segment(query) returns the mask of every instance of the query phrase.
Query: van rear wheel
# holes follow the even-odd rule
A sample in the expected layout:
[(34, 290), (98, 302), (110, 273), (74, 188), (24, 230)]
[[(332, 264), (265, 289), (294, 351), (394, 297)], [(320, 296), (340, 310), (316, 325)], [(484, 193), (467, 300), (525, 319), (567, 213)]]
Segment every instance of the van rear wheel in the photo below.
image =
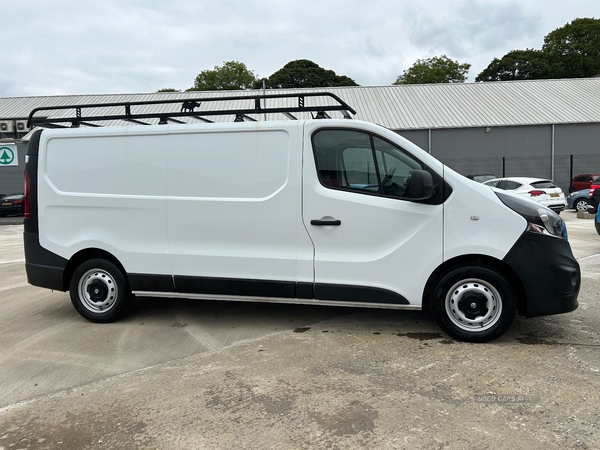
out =
[(114, 321), (120, 318), (129, 310), (133, 303), (133, 297), (128, 287), (124, 276), (120, 269), (108, 260), (100, 259), (94, 259), (83, 262), (75, 271), (70, 281), (70, 296), (73, 305), (80, 315), (92, 322), (105, 323)]
[(455, 339), (470, 342), (486, 342), (496, 339), (506, 332), (512, 323), (517, 311), (517, 304), (515, 291), (504, 276), (493, 270), (486, 267), (476, 266), (466, 266), (449, 271), (441, 278), (434, 290), (431, 302), (431, 310), (436, 321), (443, 331)]

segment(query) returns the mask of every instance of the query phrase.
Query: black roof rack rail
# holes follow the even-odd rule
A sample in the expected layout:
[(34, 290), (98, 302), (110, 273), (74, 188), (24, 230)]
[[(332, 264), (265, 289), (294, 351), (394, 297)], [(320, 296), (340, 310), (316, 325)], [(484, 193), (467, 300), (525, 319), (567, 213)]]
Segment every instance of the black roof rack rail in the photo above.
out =
[[(339, 111), (345, 119), (351, 119), (350, 114), (356, 114), (355, 110), (337, 96), (329, 92), (312, 92), (308, 93), (243, 95), (220, 97), (202, 97), (162, 100), (104, 103), (95, 103), (72, 105), (41, 107), (33, 109), (28, 116), (28, 127), (40, 126), (52, 128), (67, 127), (61, 124), (70, 123), (71, 127), (88, 126), (102, 126), (92, 122), (98, 122), (120, 120), (145, 125), (152, 125), (143, 119), (159, 119), (159, 124), (176, 123), (186, 123), (177, 118), (191, 117), (204, 122), (213, 122), (205, 116), (213, 116), (234, 115), (236, 122), (248, 120), (255, 121), (249, 114), (262, 114), (279, 113), (292, 120), (298, 120), (294, 113), (310, 112), (313, 118), (330, 118), (328, 112)], [(227, 101), (244, 102), (249, 102), (248, 107), (228, 108), (214, 108), (202, 110), (202, 106), (208, 104)], [(296, 106), (280, 106), (268, 107), (266, 104), (268, 99), (297, 99)], [(170, 105), (177, 106), (171, 111), (166, 111), (164, 106), (160, 111), (148, 112), (148, 106)], [(89, 115), (84, 113), (94, 109), (114, 108), (103, 115), (93, 110)], [(331, 101), (311, 102), (305, 100), (314, 97), (325, 97)], [(315, 105), (311, 105), (307, 103), (320, 103)]]

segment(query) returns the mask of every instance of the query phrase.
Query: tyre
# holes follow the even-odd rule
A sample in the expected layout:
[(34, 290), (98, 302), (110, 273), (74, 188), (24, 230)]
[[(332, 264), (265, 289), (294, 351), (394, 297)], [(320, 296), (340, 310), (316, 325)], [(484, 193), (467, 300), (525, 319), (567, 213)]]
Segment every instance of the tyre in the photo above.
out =
[(93, 259), (84, 262), (75, 270), (70, 283), (70, 296), (73, 305), (80, 315), (92, 322), (103, 323), (115, 321), (126, 314), (133, 304), (133, 297), (128, 287), (125, 277), (119, 268), (109, 261), (102, 259)]
[(436, 321), (442, 330), (450, 336), (458, 340), (470, 342), (488, 342), (497, 338), (506, 332), (512, 323), (517, 311), (517, 304), (515, 291), (506, 278), (494, 270), (481, 266), (466, 266), (449, 271), (443, 276), (434, 289), (431, 300), (431, 311)]
[(589, 204), (587, 200), (583, 198), (576, 201), (573, 206), (576, 211), (583, 211), (583, 212), (587, 211)]

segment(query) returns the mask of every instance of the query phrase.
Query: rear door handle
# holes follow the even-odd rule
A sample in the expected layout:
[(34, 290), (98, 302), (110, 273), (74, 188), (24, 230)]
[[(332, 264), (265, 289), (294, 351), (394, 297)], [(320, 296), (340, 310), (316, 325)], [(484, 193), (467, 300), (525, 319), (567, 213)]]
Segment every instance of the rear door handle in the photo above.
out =
[(330, 219), (326, 220), (318, 219), (314, 219), (310, 221), (311, 225), (320, 226), (337, 226), (341, 225), (341, 220)]

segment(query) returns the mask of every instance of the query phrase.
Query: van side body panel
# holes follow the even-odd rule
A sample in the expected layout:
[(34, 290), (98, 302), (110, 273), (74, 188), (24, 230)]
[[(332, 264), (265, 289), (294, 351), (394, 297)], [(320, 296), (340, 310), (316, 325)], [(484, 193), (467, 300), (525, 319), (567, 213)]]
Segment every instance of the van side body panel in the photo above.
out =
[(61, 262), (51, 287), (56, 288), (67, 261), (79, 251), (91, 248), (101, 249), (113, 255), (124, 267), (133, 290), (145, 291), (309, 298), (313, 298), (313, 248), (301, 219), (301, 171), (302, 157), (301, 122), (287, 121), (283, 123), (199, 125), (91, 129), (45, 130), (40, 143), (37, 197), (39, 201), (39, 235), (34, 234), (29, 241), (39, 240), (36, 253), (43, 251)]
[(101, 249), (113, 255), (131, 273), (171, 274), (168, 253), (166, 213), (166, 151), (167, 135), (164, 131), (142, 127), (131, 127), (117, 130), (103, 129), (49, 130), (42, 132), (38, 162), (38, 191), (39, 241), (42, 247), (68, 260), (80, 250), (91, 248)]
[(446, 166), (444, 172), (444, 178), (453, 188), (453, 192), (446, 201), (444, 211), (444, 260), (447, 261), (463, 255), (481, 255), (490, 256), (499, 260), (503, 259), (526, 229), (527, 224), (524, 218), (505, 206), (490, 188), (460, 175)]
[[(297, 281), (313, 283), (312, 246), (301, 220), (301, 144), (300, 123), (289, 122), (284, 126), (270, 122), (257, 125), (250, 123), (227, 124), (218, 128), (198, 128), (191, 130), (189, 126), (172, 126), (169, 136), (169, 157), (167, 165), (167, 216), (170, 258), (173, 274), (177, 276), (243, 280)], [(205, 281), (198, 285), (176, 278), (176, 289), (181, 292), (199, 292), (194, 287), (207, 286)]]

